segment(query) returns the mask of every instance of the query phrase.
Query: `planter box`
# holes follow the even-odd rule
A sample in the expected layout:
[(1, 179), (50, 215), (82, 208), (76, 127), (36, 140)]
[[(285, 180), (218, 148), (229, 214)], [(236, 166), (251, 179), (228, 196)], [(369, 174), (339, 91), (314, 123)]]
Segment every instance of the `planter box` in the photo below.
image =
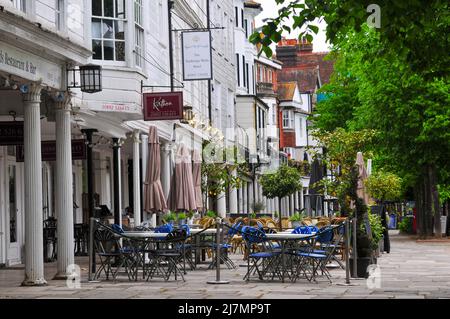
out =
[[(369, 273), (368, 275), (367, 269), (372, 263), (372, 258), (370, 257), (360, 257), (362, 258), (357, 258), (357, 278), (368, 278)], [(350, 273), (352, 277), (353, 275), (353, 258), (350, 258)], [(373, 257), (375, 265), (377, 263), (377, 259)]]

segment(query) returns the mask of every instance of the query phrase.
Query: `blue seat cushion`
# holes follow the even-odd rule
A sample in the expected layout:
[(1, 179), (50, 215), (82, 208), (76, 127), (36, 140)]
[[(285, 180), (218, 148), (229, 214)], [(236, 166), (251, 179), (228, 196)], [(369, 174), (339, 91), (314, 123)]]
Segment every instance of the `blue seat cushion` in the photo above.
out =
[(252, 258), (269, 258), (274, 257), (278, 255), (278, 253), (274, 252), (257, 252), (259, 253), (255, 253), (248, 255)]
[(308, 257), (316, 259), (326, 259), (327, 257), (326, 255), (317, 253), (304, 253), (300, 252), (299, 254), (298, 252), (298, 255), (304, 257)]

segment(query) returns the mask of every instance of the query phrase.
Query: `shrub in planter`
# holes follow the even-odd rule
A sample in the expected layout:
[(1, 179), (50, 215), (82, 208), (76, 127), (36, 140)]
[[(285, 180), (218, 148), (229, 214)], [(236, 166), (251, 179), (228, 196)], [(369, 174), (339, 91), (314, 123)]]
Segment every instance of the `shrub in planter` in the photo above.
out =
[(296, 213), (288, 219), (291, 221), (292, 225), (293, 228), (300, 227), (302, 225), (301, 222), (304, 216), (302, 215), (304, 214)]

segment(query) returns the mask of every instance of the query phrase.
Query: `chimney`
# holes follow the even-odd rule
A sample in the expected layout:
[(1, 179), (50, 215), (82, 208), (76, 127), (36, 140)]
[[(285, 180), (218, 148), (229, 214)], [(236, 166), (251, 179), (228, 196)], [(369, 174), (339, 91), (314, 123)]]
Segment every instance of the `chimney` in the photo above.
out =
[(305, 54), (309, 54), (313, 52), (313, 43), (308, 42), (306, 38), (302, 38), (300, 42), (298, 39), (289, 39), (283, 38), (278, 44), (276, 48), (276, 53), (277, 59), (283, 62), (284, 66), (295, 66), (299, 63), (297, 57)]

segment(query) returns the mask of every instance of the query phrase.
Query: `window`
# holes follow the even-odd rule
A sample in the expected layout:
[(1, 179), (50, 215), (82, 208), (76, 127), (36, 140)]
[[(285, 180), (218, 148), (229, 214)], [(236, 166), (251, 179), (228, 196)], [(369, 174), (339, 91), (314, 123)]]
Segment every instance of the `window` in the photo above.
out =
[(237, 28), (239, 25), (239, 18), (238, 7), (235, 7), (235, 24)]
[(10, 0), (11, 4), (17, 9), (23, 12), (26, 12), (26, 8), (25, 1), (27, 0)]
[(303, 137), (304, 135), (303, 129), (304, 127), (304, 123), (302, 118), (300, 118), (299, 121), (299, 127), (300, 137)]
[(246, 68), (245, 69), (246, 75), (245, 73), (246, 78), (247, 88), (247, 93), (250, 93), (250, 89), (249, 76), (249, 65), (247, 62), (245, 65)]
[(294, 116), (293, 111), (289, 110), (284, 110), (283, 113), (283, 128), (288, 129), (294, 129)]
[(249, 38), (248, 29), (248, 21), (249, 20), (245, 19), (244, 26), (246, 37), (247, 38)]
[(246, 65), (245, 60), (245, 56), (242, 56), (242, 60), (243, 64), (242, 62), (243, 74), (243, 86), (246, 87), (247, 87), (245, 68)]
[(268, 81), (269, 83), (273, 83), (273, 78), (272, 75), (273, 77), (272, 70), (269, 70), (268, 75)]
[(272, 125), (276, 125), (277, 121), (277, 105), (275, 104), (273, 104), (272, 109)]
[(239, 87), (241, 85), (240, 78), (240, 59), (239, 54), (236, 54), (236, 58), (237, 72), (237, 81)]
[(143, 66), (143, 62), (144, 52), (143, 48), (144, 40), (144, 30), (142, 26), (143, 22), (143, 9), (142, 0), (134, 0), (134, 8), (135, 30), (135, 62), (136, 66), (142, 68)]
[(97, 60), (116, 61), (125, 61), (125, 0), (92, 0), (92, 45), (94, 54), (93, 58)]
[(241, 18), (242, 28), (244, 28), (244, 11), (245, 10), (241, 9)]
[(64, 29), (64, 2), (66, 1), (62, 0), (55, 0), (55, 10), (56, 20), (55, 18), (56, 29), (60, 31)]

